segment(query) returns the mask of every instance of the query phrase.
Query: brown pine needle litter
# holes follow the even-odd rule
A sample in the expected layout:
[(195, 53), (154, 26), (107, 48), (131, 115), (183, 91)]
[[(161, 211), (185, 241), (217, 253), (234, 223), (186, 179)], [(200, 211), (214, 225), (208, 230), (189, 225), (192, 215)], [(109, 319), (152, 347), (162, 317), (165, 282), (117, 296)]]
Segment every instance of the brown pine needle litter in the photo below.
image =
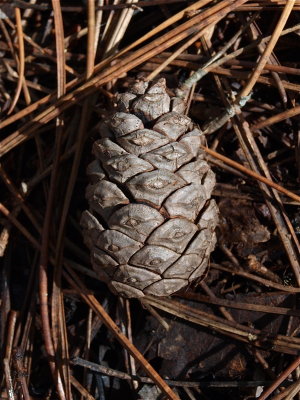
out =
[[(1, 194), (0, 207), (1, 303), (1, 399), (101, 399), (213, 399), (226, 398), (290, 399), (299, 397), (300, 311), (298, 301), (300, 289), (300, 174), (299, 95), (300, 83), (299, 22), (300, 0), (150, 0), (93, 0), (70, 2), (66, 0), (17, 0), (0, 2), (0, 162)], [(82, 212), (88, 208), (84, 193), (89, 191), (86, 169), (93, 159), (92, 148), (116, 107), (118, 94), (128, 92), (136, 79), (151, 83), (162, 78), (167, 81), (167, 95), (185, 102), (184, 114), (192, 119), (203, 134), (203, 143), (197, 149), (215, 173), (217, 182), (212, 195), (218, 206), (217, 244), (202, 275), (171, 296), (161, 297), (147, 294), (139, 299), (125, 299), (111, 292), (92, 265), (80, 224)], [(103, 268), (108, 267), (103, 260), (101, 234), (94, 249)], [(171, 215), (165, 202), (159, 206), (163, 216), (178, 221), (178, 215)], [(172, 274), (179, 281), (188, 268), (187, 263)], [(110, 216), (101, 219), (105, 230), (112, 229)], [(192, 242), (191, 238), (184, 250), (188, 258)], [(150, 264), (141, 268), (146, 275), (152, 271)], [(117, 256), (110, 252), (109, 262), (116, 264)], [(200, 233), (208, 229), (199, 218)], [(122, 186), (114, 178), (110, 184)], [(143, 245), (151, 247), (147, 237)], [(160, 245), (168, 251), (168, 242)], [(208, 199), (203, 208), (209, 210)]]

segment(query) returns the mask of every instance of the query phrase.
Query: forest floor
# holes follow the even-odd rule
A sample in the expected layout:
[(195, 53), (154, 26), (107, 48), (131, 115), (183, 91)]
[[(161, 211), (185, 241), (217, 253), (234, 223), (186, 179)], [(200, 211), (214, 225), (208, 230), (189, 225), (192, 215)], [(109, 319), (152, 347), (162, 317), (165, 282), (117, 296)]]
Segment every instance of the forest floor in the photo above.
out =
[[(300, 290), (300, 188), (300, 105), (299, 101), (300, 81), (300, 0), (180, 0), (120, 1), (17, 0), (0, 2), (0, 183), (0, 255), (3, 261), (1, 272), (1, 399), (83, 399), (94, 400), (135, 399), (155, 400), (160, 399), (300, 399), (300, 309), (298, 297)], [(97, 124), (113, 110), (116, 93), (123, 92), (138, 75), (148, 80), (164, 76), (171, 94), (184, 93), (188, 114), (206, 135), (207, 145), (203, 149), (218, 181), (213, 194), (219, 208), (218, 241), (203, 279), (169, 298), (125, 299), (114, 295), (92, 270), (88, 250), (84, 244), (79, 223), (82, 212), (86, 209), (85, 189), (87, 185), (86, 168), (91, 159), (91, 146), (97, 135)]]

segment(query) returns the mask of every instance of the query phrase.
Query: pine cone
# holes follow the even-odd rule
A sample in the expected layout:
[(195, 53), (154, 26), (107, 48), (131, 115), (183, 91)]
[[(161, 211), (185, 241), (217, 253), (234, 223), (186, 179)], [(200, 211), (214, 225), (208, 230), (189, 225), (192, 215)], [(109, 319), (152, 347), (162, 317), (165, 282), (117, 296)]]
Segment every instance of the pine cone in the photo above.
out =
[(127, 297), (141, 297), (147, 294), (158, 296), (167, 296), (184, 287), (204, 273), (211, 252), (214, 248), (216, 240), (214, 231), (218, 220), (218, 211), (215, 201), (210, 198), (215, 184), (215, 176), (206, 161), (200, 147), (203, 141), (203, 135), (183, 113), (185, 104), (178, 98), (170, 98), (167, 93), (164, 79), (160, 79), (148, 86), (148, 82), (138, 81), (125, 93), (118, 96), (118, 111), (102, 124), (100, 130), (101, 138), (94, 143), (93, 152), (96, 158), (88, 167), (87, 172), (91, 182), (87, 188), (86, 195), (90, 207), (90, 211), (84, 211), (81, 221), (85, 243), (90, 248), (92, 265), (100, 278), (106, 282), (114, 292)]

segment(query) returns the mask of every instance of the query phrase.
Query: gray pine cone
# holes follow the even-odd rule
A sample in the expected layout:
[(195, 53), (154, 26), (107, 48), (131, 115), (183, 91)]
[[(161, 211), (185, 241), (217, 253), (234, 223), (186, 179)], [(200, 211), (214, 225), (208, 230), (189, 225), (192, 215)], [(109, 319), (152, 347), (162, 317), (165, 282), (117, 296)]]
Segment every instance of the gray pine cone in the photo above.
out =
[(86, 169), (91, 183), (87, 186), (86, 195), (91, 210), (83, 212), (81, 223), (85, 243), (90, 248), (92, 265), (99, 277), (107, 283), (114, 292), (127, 297), (141, 297), (147, 294), (158, 296), (168, 296), (186, 286), (204, 273), (216, 241), (215, 230), (218, 218), (218, 211), (215, 201), (210, 198), (215, 184), (215, 176), (206, 161), (200, 147), (203, 141), (203, 135), (183, 113), (185, 104), (178, 98), (170, 98), (166, 91), (165, 79), (160, 79), (153, 83), (138, 81), (125, 93), (118, 96), (118, 110), (108, 120), (101, 124), (100, 133), (101, 138), (94, 143), (93, 152), (96, 158)]

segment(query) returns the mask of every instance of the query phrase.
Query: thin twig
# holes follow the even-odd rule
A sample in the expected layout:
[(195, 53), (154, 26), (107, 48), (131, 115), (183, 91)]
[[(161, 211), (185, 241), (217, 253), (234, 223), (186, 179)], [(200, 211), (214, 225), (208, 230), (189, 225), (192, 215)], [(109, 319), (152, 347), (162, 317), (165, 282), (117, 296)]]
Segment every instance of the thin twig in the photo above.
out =
[[(40, 258), (39, 279), (39, 291), (41, 315), (43, 337), (49, 360), (48, 361), (59, 396), (61, 400), (66, 399), (65, 391), (63, 385), (61, 374), (55, 364), (55, 352), (52, 334), (51, 333), (50, 319), (48, 307), (48, 278), (47, 271), (48, 267), (49, 251), (50, 230), (54, 204), (54, 200), (56, 188), (61, 144), (62, 134), (62, 121), (60, 118), (57, 122), (56, 148), (54, 164), (51, 175), (50, 187), (42, 233), (42, 238)], [(58, 96), (62, 96), (65, 90), (64, 54), (63, 29), (63, 25), (59, 0), (52, 0), (56, 33), (56, 47), (58, 55), (57, 75), (58, 81)]]
[(275, 189), (279, 192), (282, 193), (296, 201), (300, 204), (300, 196), (286, 189), (280, 185), (275, 183), (269, 179), (261, 175), (254, 171), (253, 171), (234, 161), (225, 156), (218, 153), (204, 146), (201, 146), (202, 149), (209, 154), (218, 159), (248, 175), (257, 180), (264, 183), (269, 186)]
[(263, 70), (264, 66), (267, 62), (279, 38), (292, 10), (296, 0), (289, 0), (286, 4), (284, 9), (281, 14), (280, 18), (273, 33), (272, 32), (271, 38), (262, 55), (260, 59), (249, 80), (242, 90), (237, 100), (238, 102), (242, 98), (248, 96), (252, 90), (258, 78)]
[(20, 10), (17, 6), (15, 9), (15, 15), (17, 32), (19, 45), (19, 62), (18, 81), (16, 91), (10, 107), (7, 113), (8, 115), (12, 113), (19, 98), (22, 89), (22, 85), (24, 77), (25, 67), (25, 54), (23, 37), (23, 33), (21, 15)]
[(14, 390), (13, 385), (13, 383), (10, 370), (9, 361), (7, 358), (4, 358), (3, 361), (4, 372), (6, 383), (6, 389), (8, 397), (9, 400), (15, 400)]
[(297, 357), (288, 367), (285, 371), (280, 374), (279, 376), (267, 390), (262, 393), (258, 400), (266, 400), (276, 389), (300, 364), (300, 357)]
[(220, 270), (228, 272), (234, 275), (242, 276), (251, 280), (258, 282), (267, 287), (272, 287), (272, 288), (286, 292), (293, 293), (300, 293), (300, 288), (297, 288), (289, 286), (282, 285), (268, 280), (241, 270), (231, 269), (219, 264), (213, 263), (211, 263), (211, 267)]

